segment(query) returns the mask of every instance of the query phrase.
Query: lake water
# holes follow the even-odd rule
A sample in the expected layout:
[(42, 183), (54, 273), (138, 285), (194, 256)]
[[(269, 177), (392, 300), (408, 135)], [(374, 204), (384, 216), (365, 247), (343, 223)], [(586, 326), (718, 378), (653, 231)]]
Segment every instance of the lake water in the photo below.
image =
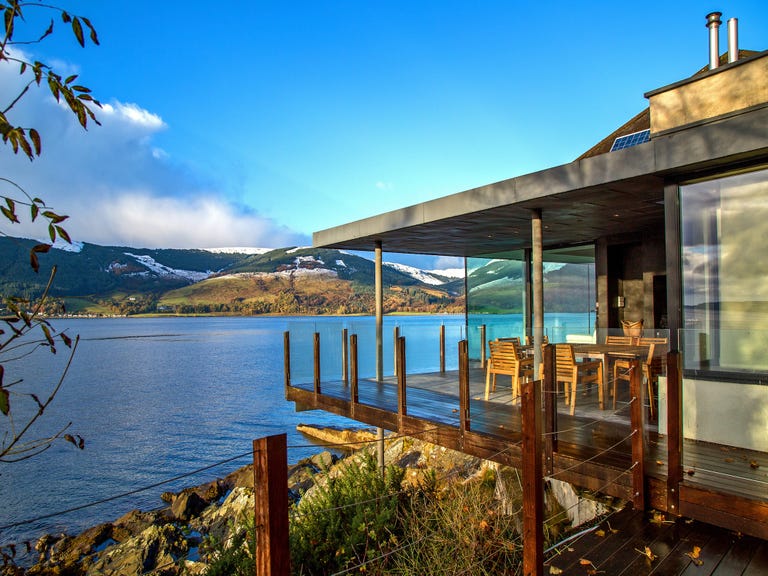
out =
[[(303, 318), (218, 317), (212, 318), (131, 318), (54, 320), (54, 328), (81, 339), (65, 384), (35, 431), (35, 438), (54, 433), (71, 421), (70, 432), (86, 438), (85, 451), (59, 441), (40, 456), (15, 464), (0, 464), (0, 545), (35, 539), (44, 533), (77, 532), (96, 523), (112, 520), (134, 508), (152, 509), (162, 505), (159, 494), (218, 478), (251, 461), (251, 440), (276, 433), (287, 433), (290, 463), (320, 451), (319, 446), (295, 430), (296, 424), (362, 426), (355, 422), (320, 411), (295, 413), (294, 405), (284, 400), (283, 375), (283, 331), (291, 330), (292, 370), (293, 381), (311, 379), (311, 332), (320, 331), (323, 344), (323, 378), (340, 378), (340, 328), (359, 334), (361, 377), (373, 374), (374, 323), (372, 318), (307, 317)], [(446, 325), (447, 369), (456, 368), (456, 342), (465, 336), (464, 316), (385, 317), (384, 351), (386, 363), (392, 363), (392, 331), (395, 325), (408, 341), (408, 372), (436, 370), (439, 365), (438, 337), (440, 324)], [(25, 361), (6, 364), (5, 383), (22, 376), (26, 383), (48, 383), (51, 390), (68, 357), (62, 346), (57, 356), (41, 349)], [(55, 513), (135, 490), (238, 456), (238, 459), (184, 479), (65, 514)], [(17, 417), (33, 407), (18, 400), (13, 409)]]

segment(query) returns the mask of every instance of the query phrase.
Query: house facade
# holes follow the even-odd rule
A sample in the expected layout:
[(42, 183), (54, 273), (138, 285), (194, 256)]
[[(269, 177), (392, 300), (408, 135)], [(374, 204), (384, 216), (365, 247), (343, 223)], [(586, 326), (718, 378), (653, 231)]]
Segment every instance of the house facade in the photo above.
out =
[[(475, 328), (492, 323), (498, 300), (522, 316), (521, 326), (505, 327), (505, 335), (532, 336), (538, 369), (544, 335), (551, 341), (603, 341), (606, 335), (622, 332), (622, 321), (642, 321), (644, 335), (665, 337), (669, 350), (679, 352), (681, 408), (669, 414), (666, 373), (658, 380), (658, 416), (652, 433), (665, 439), (674, 426), (691, 446), (733, 450), (747, 463), (731, 485), (710, 469), (712, 481), (690, 497), (688, 509), (675, 510), (764, 537), (768, 537), (768, 395), (768, 207), (768, 52), (733, 52), (710, 60), (710, 67), (682, 81), (647, 92), (649, 107), (573, 162), (316, 232), (313, 237), (314, 247), (372, 251), (454, 256), (465, 257), (467, 269), (467, 335), (471, 357), (484, 356), (489, 333)], [(496, 261), (520, 272), (491, 296), (473, 284), (473, 270)], [(550, 312), (584, 311), (583, 320), (559, 333), (545, 332), (544, 316)], [(707, 476), (708, 464), (698, 460), (693, 447), (685, 464), (690, 478)], [(720, 503), (707, 511), (696, 511), (695, 501), (703, 502), (711, 492)], [(665, 509), (665, 497), (657, 496), (654, 505)], [(351, 415), (321, 403), (313, 406)]]

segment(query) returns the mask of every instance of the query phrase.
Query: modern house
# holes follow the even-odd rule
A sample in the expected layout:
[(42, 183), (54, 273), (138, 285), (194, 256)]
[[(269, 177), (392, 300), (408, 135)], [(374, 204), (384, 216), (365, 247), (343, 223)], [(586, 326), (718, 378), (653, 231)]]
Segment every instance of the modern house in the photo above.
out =
[[(641, 492), (644, 505), (768, 539), (768, 282), (768, 52), (738, 51), (735, 26), (730, 26), (729, 52), (721, 57), (717, 39), (720, 13), (710, 14), (710, 64), (689, 78), (645, 93), (650, 106), (575, 161), (314, 233), (314, 246), (376, 252), (380, 281), (381, 251), (465, 257), (466, 261), (466, 332), (472, 368), (466, 376), (440, 381), (440, 398), (456, 398), (455, 403), (428, 400), (424, 388), (405, 397), (407, 369), (389, 395), (379, 387), (366, 398), (364, 383), (321, 383), (305, 386), (290, 380), (290, 362), (298, 362), (295, 351), (286, 368), (286, 396), (302, 407), (323, 409), (391, 430), (423, 434), (437, 443), (506, 464), (521, 465), (514, 403), (508, 403), (504, 430), (493, 424), (500, 410), (481, 394), (489, 326), (496, 320), (487, 309), (484, 292), (474, 285), (472, 271), (489, 262), (503, 261), (520, 269), (519, 281), (503, 284), (504, 297), (522, 311), (523, 325), (506, 330), (505, 336), (531, 337), (537, 375), (547, 374), (544, 340), (602, 343), (607, 335), (622, 333), (622, 321), (643, 321), (643, 335), (664, 338), (661, 374), (650, 393), (642, 386), (646, 406), (640, 422), (610, 412), (608, 399), (589, 415), (576, 404), (574, 418), (598, 418), (590, 434), (568, 436), (562, 397), (544, 432), (559, 432), (555, 445), (546, 446), (545, 470), (579, 486), (632, 500)], [(571, 297), (585, 303), (589, 322), (565, 334), (546, 333), (545, 315)], [(623, 431), (639, 425), (643, 434), (645, 467), (639, 482), (629, 470), (636, 448)], [(408, 406), (423, 397), (418, 417), (408, 413)], [(581, 270), (582, 284), (572, 281), (579, 275), (556, 272)], [(460, 387), (461, 378), (471, 379), (467, 388)], [(610, 449), (597, 449), (601, 438)]]

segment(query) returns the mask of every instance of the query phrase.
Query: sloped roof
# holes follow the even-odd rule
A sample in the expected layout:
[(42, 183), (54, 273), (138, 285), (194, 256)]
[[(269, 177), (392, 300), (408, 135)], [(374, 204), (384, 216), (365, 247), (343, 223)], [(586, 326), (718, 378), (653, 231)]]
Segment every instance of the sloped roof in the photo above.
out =
[[(575, 160), (580, 160), (609, 152), (616, 138), (644, 130), (650, 129), (650, 109), (646, 108), (623, 125), (581, 155)], [(739, 60), (760, 54), (758, 51), (746, 50), (739, 50)], [(709, 71), (709, 65), (697, 71), (692, 77), (700, 75)], [(728, 55), (729, 54), (725, 53), (720, 56), (720, 64), (723, 65), (727, 63)]]

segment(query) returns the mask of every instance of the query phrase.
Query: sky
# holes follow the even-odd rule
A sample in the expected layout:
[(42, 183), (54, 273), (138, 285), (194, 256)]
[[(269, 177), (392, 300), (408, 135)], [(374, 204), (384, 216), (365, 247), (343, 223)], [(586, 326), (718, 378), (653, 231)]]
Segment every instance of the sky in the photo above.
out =
[[(726, 19), (738, 17), (740, 48), (768, 50), (768, 4), (765, 0), (645, 2), (550, 2), (422, 0), (254, 1), (206, 2), (66, 0), (59, 5), (92, 21), (101, 45), (81, 48), (57, 14), (39, 6), (29, 6), (15, 39), (38, 38), (53, 16), (55, 33), (39, 43), (14, 46), (17, 56), (46, 63), (63, 76), (74, 74), (104, 105), (95, 112), (102, 126), (91, 125), (85, 132), (45, 89), (30, 89), (7, 114), (12, 122), (39, 130), (44, 152), (33, 161), (0, 148), (0, 173), (69, 218), (65, 226), (74, 240), (109, 245), (155, 248), (197, 248), (230, 246), (279, 247), (311, 244), (311, 232), (572, 161), (647, 106), (646, 92), (686, 78), (708, 64), (707, 13), (722, 11), (721, 52), (727, 51)], [(12, 101), (23, 87), (18, 65), (0, 64), (0, 111)], [(14, 236), (41, 236), (40, 228), (2, 223), (0, 232)], [(453, 267), (457, 262), (435, 258), (434, 267)], [(19, 194), (1, 181), (0, 195)]]

